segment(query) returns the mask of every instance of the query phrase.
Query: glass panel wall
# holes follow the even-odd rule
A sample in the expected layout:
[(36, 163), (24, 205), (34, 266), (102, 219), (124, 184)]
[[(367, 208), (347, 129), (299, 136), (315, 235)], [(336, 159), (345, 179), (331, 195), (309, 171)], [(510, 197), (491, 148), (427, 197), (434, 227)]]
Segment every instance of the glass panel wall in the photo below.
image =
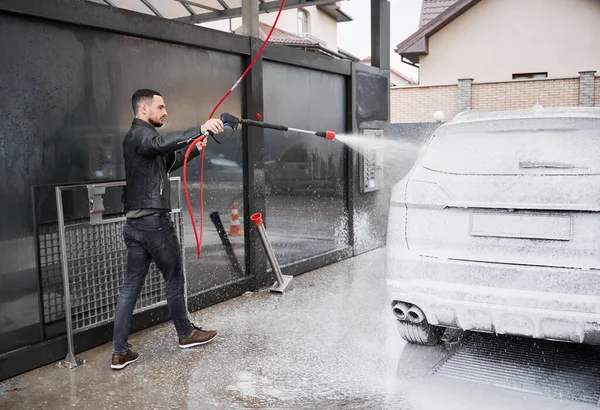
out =
[[(348, 230), (347, 205), (345, 187), (346, 163), (343, 144), (307, 134), (265, 130), (265, 178), (267, 187), (266, 206), (266, 227), (279, 262), (284, 265), (348, 246)], [(346, 128), (346, 97), (345, 80), (343, 76), (266, 61), (264, 68), (264, 93), (265, 121), (296, 128), (319, 131), (330, 130), (340, 134)]]

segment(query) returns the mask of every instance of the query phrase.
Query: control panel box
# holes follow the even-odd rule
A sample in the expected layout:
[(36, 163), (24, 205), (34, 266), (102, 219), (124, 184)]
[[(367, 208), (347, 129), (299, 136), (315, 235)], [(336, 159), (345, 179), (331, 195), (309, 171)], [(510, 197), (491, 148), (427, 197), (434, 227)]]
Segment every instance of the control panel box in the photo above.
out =
[[(361, 192), (372, 192), (381, 189), (383, 182), (383, 152), (373, 149), (366, 148), (360, 153), (362, 154), (361, 159), (359, 162), (359, 177)], [(375, 140), (383, 138), (383, 130), (379, 129), (363, 129), (363, 135), (367, 138), (372, 138)], [(382, 144), (373, 144), (376, 146)]]

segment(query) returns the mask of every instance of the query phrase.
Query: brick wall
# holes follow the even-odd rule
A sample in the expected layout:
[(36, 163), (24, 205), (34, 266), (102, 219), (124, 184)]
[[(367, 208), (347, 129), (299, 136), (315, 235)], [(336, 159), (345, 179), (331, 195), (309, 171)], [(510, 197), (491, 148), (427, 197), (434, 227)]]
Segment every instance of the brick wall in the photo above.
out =
[[(471, 104), (473, 110), (503, 110), (531, 108), (538, 101), (545, 107), (568, 106), (578, 106), (580, 101), (580, 77), (575, 78), (526, 80), (489, 83), (479, 83), (473, 82), (471, 86), (472, 99)], [(433, 113), (438, 110), (444, 111), (446, 121), (452, 119), (459, 111), (459, 100), (458, 85), (449, 85), (445, 86), (417, 86), (390, 89), (391, 111), (391, 123), (433, 122)], [(596, 77), (595, 82), (594, 104), (600, 107), (600, 77)]]
[(473, 109), (492, 110), (500, 110), (523, 109), (531, 108), (538, 100), (543, 107), (571, 106), (575, 107), (579, 105), (579, 78), (571, 79), (539, 80), (526, 80), (506, 82), (473, 84), (472, 104)]
[(596, 77), (595, 82), (595, 95), (594, 106), (600, 107), (600, 77)]
[(422, 87), (418, 86), (413, 87), (391, 88), (390, 95), (391, 123), (407, 123), (434, 122), (433, 113), (439, 110), (444, 112), (446, 120), (451, 118), (458, 113), (458, 89), (457, 85), (450, 85), (446, 86), (426, 86)]
[(580, 71), (579, 102), (579, 106), (588, 107), (594, 107), (595, 89), (595, 70), (590, 70), (588, 71)]

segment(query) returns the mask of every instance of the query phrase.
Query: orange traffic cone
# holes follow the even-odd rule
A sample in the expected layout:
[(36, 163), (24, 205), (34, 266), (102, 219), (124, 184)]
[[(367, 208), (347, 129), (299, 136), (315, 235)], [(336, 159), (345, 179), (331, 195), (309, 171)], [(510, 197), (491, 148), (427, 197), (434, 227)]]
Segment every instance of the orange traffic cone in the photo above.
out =
[(230, 229), (228, 235), (229, 236), (243, 236), (243, 232), (241, 229), (238, 211), (238, 207), (237, 202), (234, 202), (232, 206), (231, 217), (231, 222)]

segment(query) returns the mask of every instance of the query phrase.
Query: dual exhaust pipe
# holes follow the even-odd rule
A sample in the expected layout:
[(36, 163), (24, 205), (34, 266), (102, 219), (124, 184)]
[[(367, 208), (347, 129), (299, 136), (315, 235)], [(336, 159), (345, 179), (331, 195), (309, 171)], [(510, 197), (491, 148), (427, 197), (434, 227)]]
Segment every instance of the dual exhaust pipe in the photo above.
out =
[(412, 323), (418, 324), (424, 322), (426, 319), (425, 315), (421, 309), (415, 305), (410, 305), (406, 303), (402, 302), (396, 302), (392, 307), (393, 312), (397, 319), (401, 321), (408, 321)]

